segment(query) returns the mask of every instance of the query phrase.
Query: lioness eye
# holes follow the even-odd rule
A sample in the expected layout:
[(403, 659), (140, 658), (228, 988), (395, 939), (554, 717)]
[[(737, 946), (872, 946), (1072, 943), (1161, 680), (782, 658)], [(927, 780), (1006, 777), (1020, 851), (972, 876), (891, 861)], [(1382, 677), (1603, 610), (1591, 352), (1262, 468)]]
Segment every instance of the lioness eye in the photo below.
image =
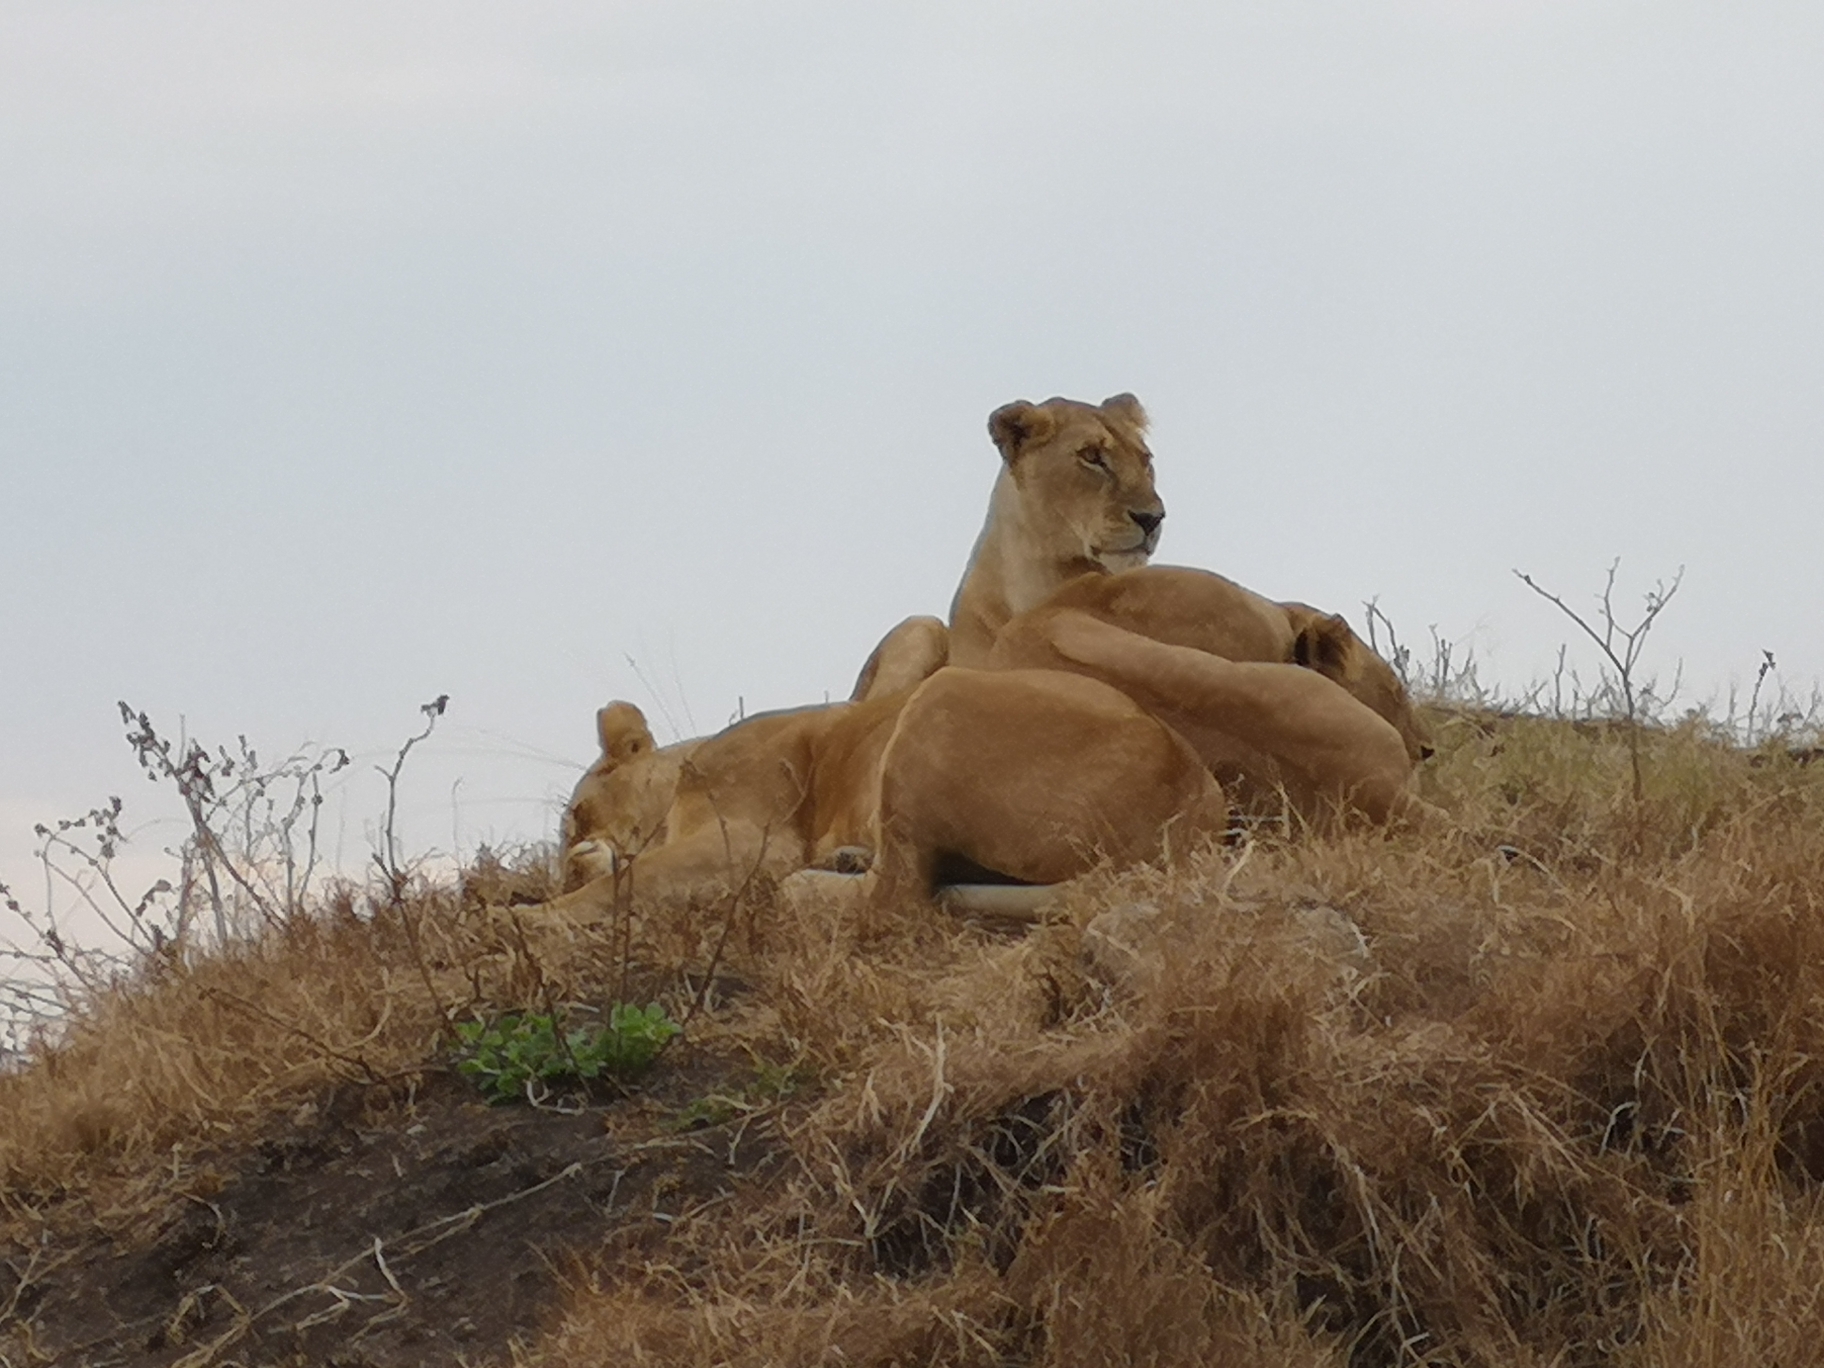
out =
[(1103, 470), (1108, 470), (1108, 465), (1105, 455), (1100, 448), (1092, 447), (1086, 447), (1078, 453), (1079, 459), (1086, 465)]

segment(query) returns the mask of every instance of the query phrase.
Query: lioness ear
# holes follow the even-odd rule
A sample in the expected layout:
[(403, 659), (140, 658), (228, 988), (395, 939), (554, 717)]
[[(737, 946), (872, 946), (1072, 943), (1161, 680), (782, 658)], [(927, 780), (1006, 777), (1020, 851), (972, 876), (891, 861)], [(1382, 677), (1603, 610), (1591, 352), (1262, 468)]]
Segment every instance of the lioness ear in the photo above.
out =
[(604, 759), (619, 761), (652, 749), (653, 739), (643, 714), (637, 706), (623, 701), (614, 701), (598, 710), (596, 721), (599, 741)]
[(1351, 643), (1354, 635), (1345, 618), (1340, 615), (1321, 616), (1316, 614), (1299, 627), (1293, 644), (1293, 659), (1296, 664), (1333, 676), (1342, 673), (1347, 666)]
[(1048, 410), (1025, 401), (1014, 401), (995, 410), (989, 417), (988, 430), (1005, 463), (1011, 463), (1022, 446), (1049, 436), (1055, 427), (1055, 419)]
[(1146, 430), (1149, 422), (1146, 412), (1136, 397), (1130, 393), (1124, 392), (1111, 396), (1103, 401), (1101, 408), (1116, 415), (1142, 433)]

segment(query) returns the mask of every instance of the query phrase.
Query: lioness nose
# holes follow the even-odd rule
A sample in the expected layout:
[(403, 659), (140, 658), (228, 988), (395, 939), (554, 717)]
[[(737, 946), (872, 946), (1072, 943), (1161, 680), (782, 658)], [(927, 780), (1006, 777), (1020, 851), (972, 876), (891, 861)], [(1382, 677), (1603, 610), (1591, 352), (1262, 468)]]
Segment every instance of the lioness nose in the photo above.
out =
[(1163, 512), (1156, 512), (1130, 511), (1129, 516), (1141, 529), (1144, 535), (1150, 537), (1154, 535), (1161, 524), (1165, 516)]

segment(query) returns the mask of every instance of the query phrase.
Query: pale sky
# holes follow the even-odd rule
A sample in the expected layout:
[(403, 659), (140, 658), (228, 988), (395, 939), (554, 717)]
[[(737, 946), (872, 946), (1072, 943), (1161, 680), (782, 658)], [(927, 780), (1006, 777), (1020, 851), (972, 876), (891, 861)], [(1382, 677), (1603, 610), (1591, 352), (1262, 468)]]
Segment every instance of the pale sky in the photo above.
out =
[[(1616, 555), (1623, 602), (1687, 567), (1646, 658), (1697, 702), (1749, 681), (1765, 648), (1799, 691), (1824, 674), (1824, 5), (1593, 0), (1061, 4), (945, 3), (102, 4), (0, 3), (0, 651), (0, 875), (30, 891), (30, 827), (121, 793), (131, 822), (166, 818), (173, 806), (136, 777), (114, 706), (120, 697), (209, 739), (345, 744), (364, 761), (329, 833), (358, 864), (379, 799), (368, 768), (414, 728), (418, 703), (447, 691), (451, 713), (405, 781), (408, 841), (423, 849), (547, 835), (609, 697), (640, 702), (663, 734), (718, 727), (735, 712), (843, 696), (873, 641), (903, 614), (946, 610), (998, 463), (983, 422), (1002, 401), (1134, 391), (1148, 405), (1167, 522), (1160, 556), (1350, 614), (1373, 597), (1413, 641), (1435, 626), (1511, 687), (1543, 673), (1571, 629), (1511, 577), (1519, 566), (1586, 605)], [(137, 843), (147, 861), (178, 832), (155, 822)]]

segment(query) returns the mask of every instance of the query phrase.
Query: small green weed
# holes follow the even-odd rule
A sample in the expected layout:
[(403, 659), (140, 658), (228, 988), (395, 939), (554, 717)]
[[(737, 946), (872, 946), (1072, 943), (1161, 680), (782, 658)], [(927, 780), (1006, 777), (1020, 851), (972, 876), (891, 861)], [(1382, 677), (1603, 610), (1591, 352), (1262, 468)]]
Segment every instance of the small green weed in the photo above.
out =
[(606, 1025), (574, 1027), (561, 1035), (551, 1015), (506, 1014), (492, 1022), (476, 1021), (457, 1023), (456, 1030), (462, 1054), (457, 1070), (475, 1081), (491, 1103), (498, 1104), (533, 1097), (533, 1090), (593, 1080), (606, 1075), (626, 1081), (648, 1070), (661, 1048), (682, 1029), (657, 1002), (643, 1008), (624, 1003), (613, 1006)]
[(673, 1129), (683, 1131), (716, 1127), (791, 1097), (806, 1079), (798, 1065), (781, 1065), (762, 1060), (757, 1062), (755, 1079), (736, 1093), (718, 1092), (696, 1099), (681, 1109), (671, 1123)]

